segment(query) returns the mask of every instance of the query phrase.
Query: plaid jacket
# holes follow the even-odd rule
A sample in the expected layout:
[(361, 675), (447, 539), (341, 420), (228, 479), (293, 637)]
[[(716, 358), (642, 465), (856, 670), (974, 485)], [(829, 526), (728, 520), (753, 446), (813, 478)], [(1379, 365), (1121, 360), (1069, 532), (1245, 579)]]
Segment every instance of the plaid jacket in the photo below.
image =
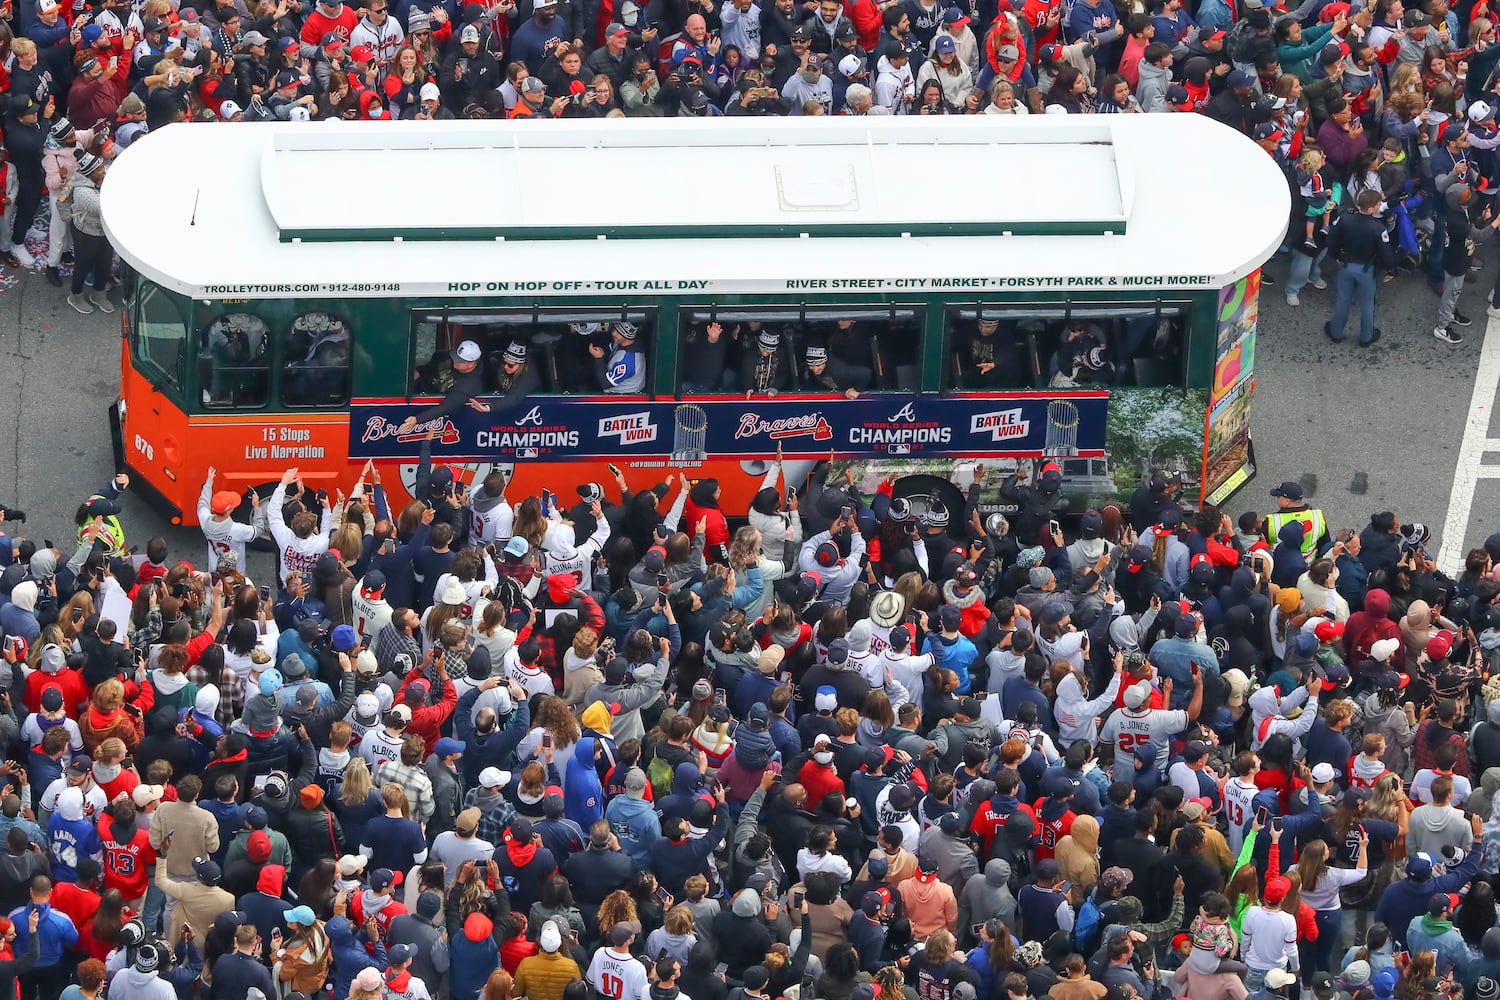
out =
[(435, 810), (435, 803), (431, 781), (421, 764), (409, 766), (396, 762), (386, 762), (379, 767), (375, 776), (376, 787), (389, 783), (401, 784), (406, 793), (411, 810), (412, 818), (424, 824), (430, 820)]

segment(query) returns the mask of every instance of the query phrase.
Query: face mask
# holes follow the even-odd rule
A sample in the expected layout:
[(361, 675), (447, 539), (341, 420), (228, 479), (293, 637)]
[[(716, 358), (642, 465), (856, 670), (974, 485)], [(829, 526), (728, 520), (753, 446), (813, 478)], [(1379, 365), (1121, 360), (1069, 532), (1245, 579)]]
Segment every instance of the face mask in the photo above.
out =
[(96, 762), (93, 769), (96, 780), (105, 783), (115, 780), (119, 775), (122, 769), (121, 764), (105, 764), (101, 762)]
[(829, 764), (833, 758), (832, 752), (824, 751), (822, 752), (817, 752), (813, 754), (814, 760), (818, 763), (824, 765)]

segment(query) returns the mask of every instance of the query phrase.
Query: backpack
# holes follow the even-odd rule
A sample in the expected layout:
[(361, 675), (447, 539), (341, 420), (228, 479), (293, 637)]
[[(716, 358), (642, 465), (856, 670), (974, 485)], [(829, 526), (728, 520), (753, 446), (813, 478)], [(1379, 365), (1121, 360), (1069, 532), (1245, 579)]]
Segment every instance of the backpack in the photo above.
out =
[(1090, 955), (1097, 949), (1102, 931), (1102, 914), (1091, 893), (1079, 909), (1073, 929), (1073, 945), (1075, 950), (1082, 954)]
[(647, 778), (651, 786), (654, 800), (659, 801), (670, 794), (673, 776), (673, 769), (662, 756), (653, 756), (647, 767)]

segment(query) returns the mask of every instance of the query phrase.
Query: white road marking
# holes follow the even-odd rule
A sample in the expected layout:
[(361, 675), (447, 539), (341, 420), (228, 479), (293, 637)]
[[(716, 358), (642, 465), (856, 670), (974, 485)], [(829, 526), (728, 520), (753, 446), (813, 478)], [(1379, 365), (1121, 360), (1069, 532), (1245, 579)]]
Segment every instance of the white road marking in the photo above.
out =
[(1455, 579), (1463, 570), (1466, 534), (1476, 487), (1481, 479), (1500, 478), (1500, 467), (1481, 465), (1485, 451), (1500, 451), (1500, 440), (1489, 436), (1491, 417), (1500, 387), (1500, 320), (1490, 318), (1487, 323), (1463, 436), (1452, 482), (1452, 490), (1437, 561), (1440, 570)]

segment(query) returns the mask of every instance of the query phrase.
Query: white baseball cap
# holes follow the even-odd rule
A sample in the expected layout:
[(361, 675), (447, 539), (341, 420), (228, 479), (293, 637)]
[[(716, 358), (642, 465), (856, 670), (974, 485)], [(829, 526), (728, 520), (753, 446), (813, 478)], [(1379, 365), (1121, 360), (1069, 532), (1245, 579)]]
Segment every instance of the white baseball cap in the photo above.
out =
[(422, 86), (420, 90), (420, 100), (425, 101), (431, 100), (436, 101), (441, 100), (441, 93), (439, 88), (436, 84), (429, 81)]
[(1312, 768), (1310, 773), (1313, 781), (1320, 784), (1332, 781), (1336, 775), (1336, 771), (1331, 764), (1325, 761), (1319, 763)]
[(1495, 113), (1494, 109), (1484, 101), (1476, 101), (1468, 107), (1468, 116), (1471, 121), (1478, 122), (1484, 122), (1491, 118)]
[(476, 362), (481, 359), (482, 353), (480, 347), (476, 342), (469, 340), (465, 340), (457, 347), (456, 356), (459, 361), (468, 362)]
[(838, 65), (839, 72), (845, 76), (851, 76), (860, 71), (864, 66), (864, 62), (857, 56), (853, 55), (849, 55), (842, 58)]
[(222, 102), (219, 111), (220, 117), (226, 121), (232, 119), (234, 115), (241, 114), (243, 110), (235, 101), (229, 100)]
[(510, 783), (511, 777), (510, 772), (491, 766), (483, 769), (480, 773), (478, 779), (479, 786), (489, 788), (506, 787)]
[(473, 42), (477, 43), (479, 40), (479, 33), (476, 26), (472, 24), (467, 24), (461, 29), (459, 42)]

